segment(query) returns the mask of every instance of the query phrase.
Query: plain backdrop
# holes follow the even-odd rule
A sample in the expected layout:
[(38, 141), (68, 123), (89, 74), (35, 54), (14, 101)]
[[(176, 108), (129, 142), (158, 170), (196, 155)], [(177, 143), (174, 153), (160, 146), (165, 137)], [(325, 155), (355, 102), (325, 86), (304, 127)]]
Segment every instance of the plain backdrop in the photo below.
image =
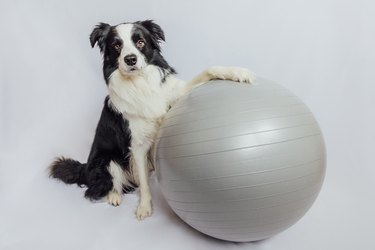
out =
[[(375, 146), (375, 1), (324, 0), (304, 1), (293, 0), (275, 1), (268, 0), (206, 1), (200, 0), (178, 1), (169, 0), (105, 1), (8, 1), (0, 2), (0, 250), (45, 249), (109, 249), (293, 249), (375, 249)], [(88, 36), (97, 22), (119, 23), (153, 18), (165, 30), (167, 43), (163, 45), (163, 52), (168, 62), (178, 70), (181, 78), (187, 79), (211, 65), (235, 65), (250, 68), (258, 75), (280, 83), (299, 96), (315, 114), (325, 136), (328, 158), (326, 178), (321, 193), (310, 211), (297, 223), (289, 229), (269, 239), (254, 243), (233, 243), (216, 240), (194, 231), (175, 216), (163, 199), (155, 177), (150, 178), (154, 198), (154, 215), (141, 223), (135, 219), (134, 213), (138, 200), (137, 193), (125, 196), (120, 207), (115, 208), (101, 202), (92, 203), (83, 198), (83, 189), (62, 184), (47, 177), (46, 168), (56, 155), (64, 155), (85, 162), (89, 151), (106, 93), (101, 67), (101, 58), (98, 48), (90, 48)]]

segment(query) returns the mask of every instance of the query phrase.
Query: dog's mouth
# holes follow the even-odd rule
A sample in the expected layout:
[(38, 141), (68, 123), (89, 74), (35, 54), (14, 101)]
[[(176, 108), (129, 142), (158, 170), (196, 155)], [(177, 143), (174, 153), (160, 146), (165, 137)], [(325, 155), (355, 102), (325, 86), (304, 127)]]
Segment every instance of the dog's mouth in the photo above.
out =
[(126, 66), (128, 67), (121, 68), (121, 72), (125, 75), (132, 75), (137, 73), (140, 69), (138, 67), (134, 66)]

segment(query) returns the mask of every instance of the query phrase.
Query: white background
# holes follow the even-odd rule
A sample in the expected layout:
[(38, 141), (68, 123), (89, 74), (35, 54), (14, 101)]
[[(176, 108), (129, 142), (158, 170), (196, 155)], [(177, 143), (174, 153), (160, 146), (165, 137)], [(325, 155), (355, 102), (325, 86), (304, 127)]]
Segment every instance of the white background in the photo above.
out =
[[(66, 0), (62, 1), (1, 1), (0, 6), (0, 226), (0, 249), (91, 249), (305, 249), (375, 249), (375, 166), (373, 157), (375, 153), (375, 5), (373, 1), (322, 0), (308, 1), (289, 0), (277, 1), (204, 1), (200, 0), (178, 1), (157, 0), (85, 1)], [(88, 38), (93, 26), (99, 22), (117, 23), (152, 18), (164, 28), (168, 42), (163, 46), (164, 56), (178, 71), (184, 80), (211, 65), (236, 65), (250, 68), (259, 75), (278, 82), (293, 91), (312, 109), (325, 135), (328, 156), (327, 175), (320, 195), (310, 211), (293, 227), (267, 240), (254, 243), (238, 244), (220, 241), (204, 236), (185, 225), (170, 210), (161, 195), (155, 179), (151, 180), (154, 198), (154, 216), (139, 223), (133, 214), (137, 203), (137, 194), (126, 195), (121, 207), (113, 208), (104, 203), (91, 203), (83, 198), (84, 190), (74, 186), (68, 186), (46, 177), (46, 167), (56, 155), (64, 155), (85, 162), (89, 151), (106, 92), (101, 69), (101, 57), (97, 48), (91, 49)]]

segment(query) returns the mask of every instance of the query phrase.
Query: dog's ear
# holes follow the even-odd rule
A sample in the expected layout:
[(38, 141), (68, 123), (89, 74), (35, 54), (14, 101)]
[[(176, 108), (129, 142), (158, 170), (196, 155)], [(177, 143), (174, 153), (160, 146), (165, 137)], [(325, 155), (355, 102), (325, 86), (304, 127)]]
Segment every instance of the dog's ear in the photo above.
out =
[(158, 49), (160, 49), (160, 42), (165, 41), (165, 38), (164, 33), (160, 26), (157, 24), (152, 20), (145, 20), (138, 23), (141, 25), (149, 31), (151, 35), (151, 37), (155, 47)]
[(90, 43), (93, 48), (96, 45), (94, 44), (98, 44), (99, 47), (101, 52), (103, 52), (105, 47), (105, 40), (110, 31), (111, 27), (109, 24), (105, 23), (99, 23), (99, 24), (95, 26), (95, 27), (90, 35)]

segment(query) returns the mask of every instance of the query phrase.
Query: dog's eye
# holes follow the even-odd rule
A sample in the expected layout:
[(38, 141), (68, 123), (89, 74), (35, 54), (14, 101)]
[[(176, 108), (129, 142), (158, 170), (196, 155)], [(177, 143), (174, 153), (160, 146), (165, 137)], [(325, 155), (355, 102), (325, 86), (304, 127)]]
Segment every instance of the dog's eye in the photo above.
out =
[(137, 41), (136, 46), (139, 48), (143, 48), (145, 45), (145, 41), (142, 39), (141, 39)]
[(121, 48), (121, 44), (117, 43), (113, 43), (112, 45), (114, 49), (115, 48), (116, 50), (120, 50)]

